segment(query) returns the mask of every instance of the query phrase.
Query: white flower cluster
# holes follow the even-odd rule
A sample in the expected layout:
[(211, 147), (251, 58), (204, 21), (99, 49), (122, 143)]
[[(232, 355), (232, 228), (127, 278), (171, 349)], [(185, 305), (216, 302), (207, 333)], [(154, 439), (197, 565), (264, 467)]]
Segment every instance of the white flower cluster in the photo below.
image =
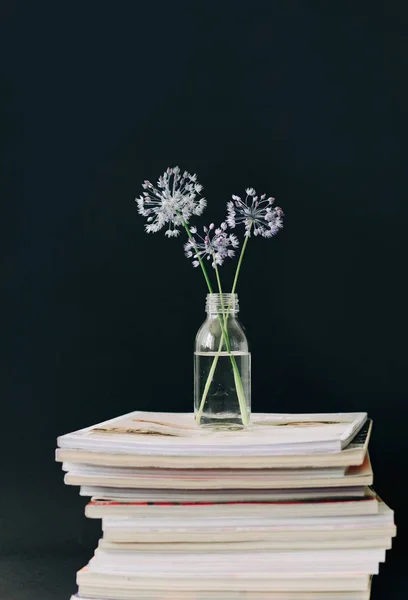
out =
[(147, 218), (146, 233), (154, 233), (160, 231), (164, 226), (168, 225), (165, 235), (169, 237), (176, 237), (179, 233), (179, 228), (188, 222), (192, 215), (201, 215), (206, 205), (205, 198), (197, 199), (203, 188), (197, 181), (197, 176), (189, 174), (186, 170), (181, 176), (180, 167), (169, 168), (159, 179), (155, 188), (151, 182), (146, 180), (142, 186), (145, 190), (141, 196), (136, 199), (139, 213)]
[(274, 237), (283, 227), (283, 219), (284, 213), (280, 207), (271, 208), (275, 200), (273, 197), (266, 198), (266, 194), (261, 195), (259, 199), (253, 188), (247, 188), (245, 201), (238, 196), (232, 195), (232, 201), (228, 202), (227, 207), (228, 215), (226, 220), (229, 226), (233, 228), (237, 225), (244, 224), (245, 228), (245, 236), (250, 237), (252, 230), (255, 236), (260, 235), (266, 238)]
[(223, 222), (219, 228), (215, 228), (214, 224), (210, 224), (208, 228), (204, 226), (204, 237), (197, 234), (197, 230), (194, 226), (190, 230), (193, 235), (187, 242), (184, 247), (186, 256), (194, 259), (192, 263), (194, 267), (198, 267), (200, 263), (198, 259), (203, 259), (212, 260), (212, 266), (215, 268), (222, 265), (224, 261), (227, 257), (232, 258), (235, 254), (234, 250), (240, 245), (236, 235), (227, 233), (227, 224)]

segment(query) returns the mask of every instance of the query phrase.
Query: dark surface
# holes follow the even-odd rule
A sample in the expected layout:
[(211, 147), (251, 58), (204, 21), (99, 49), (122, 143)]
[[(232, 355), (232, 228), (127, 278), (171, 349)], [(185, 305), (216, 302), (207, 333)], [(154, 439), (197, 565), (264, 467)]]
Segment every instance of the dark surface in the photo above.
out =
[[(407, 229), (405, 120), (408, 25), (405, 3), (275, 2), (70, 2), (8, 0), (0, 5), (1, 180), (3, 205), (1, 240), (2, 260), (0, 395), (2, 403), (0, 526), (0, 584), (8, 586), (1, 598), (39, 598), (65, 598), (73, 590), (74, 570), (90, 556), (99, 534), (98, 524), (86, 521), (77, 491), (63, 487), (60, 468), (53, 463), (56, 436), (133, 409), (190, 410), (192, 406), (192, 343), (203, 317), (205, 288), (201, 275), (182, 255), (182, 240), (166, 240), (161, 233), (147, 237), (133, 200), (145, 178), (155, 180), (168, 165), (197, 172), (209, 202), (203, 221), (221, 221), (229, 196), (251, 186), (275, 196), (286, 213), (285, 228), (275, 240), (251, 240), (239, 287), (241, 313), (253, 351), (253, 409), (278, 412), (366, 410), (375, 421), (371, 449), (376, 489), (395, 510), (400, 542), (390, 557), (389, 573), (379, 580), (377, 598), (402, 598), (401, 565), (405, 557), (407, 513), (401, 482), (407, 470), (407, 327), (406, 252)], [(232, 277), (231, 265), (223, 271), (227, 287)]]

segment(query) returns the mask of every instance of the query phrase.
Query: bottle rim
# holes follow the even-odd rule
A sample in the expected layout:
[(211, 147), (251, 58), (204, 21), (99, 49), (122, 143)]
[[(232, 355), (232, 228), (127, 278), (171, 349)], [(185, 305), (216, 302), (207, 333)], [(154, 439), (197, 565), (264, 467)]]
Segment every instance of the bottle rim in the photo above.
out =
[(228, 312), (228, 314), (236, 314), (239, 310), (239, 305), (238, 296), (235, 292), (234, 294), (230, 293), (208, 293), (206, 299), (206, 313), (222, 313)]

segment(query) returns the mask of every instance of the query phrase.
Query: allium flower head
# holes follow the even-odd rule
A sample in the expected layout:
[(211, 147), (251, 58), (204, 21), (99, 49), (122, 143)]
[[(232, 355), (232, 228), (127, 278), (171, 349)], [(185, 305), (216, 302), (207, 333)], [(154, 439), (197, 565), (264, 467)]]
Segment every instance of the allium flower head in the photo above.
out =
[(199, 266), (199, 257), (202, 259), (212, 260), (212, 265), (214, 268), (223, 264), (224, 260), (228, 257), (232, 258), (235, 254), (234, 249), (238, 248), (239, 242), (235, 234), (227, 234), (227, 224), (223, 222), (219, 228), (215, 228), (214, 224), (203, 228), (204, 232), (204, 238), (197, 233), (196, 227), (191, 227), (190, 230), (193, 235), (184, 246), (186, 256), (194, 259), (192, 264), (195, 268)]
[(155, 188), (150, 181), (145, 181), (142, 185), (145, 191), (136, 201), (138, 206), (138, 212), (147, 218), (146, 233), (156, 233), (166, 225), (168, 225), (165, 235), (172, 238), (179, 234), (179, 227), (188, 222), (192, 215), (201, 215), (206, 205), (205, 198), (197, 199), (203, 188), (197, 181), (197, 176), (189, 174), (186, 170), (182, 175), (178, 166), (169, 169), (160, 177)]
[(258, 199), (256, 192), (253, 188), (246, 188), (246, 200), (242, 200), (239, 196), (233, 195), (231, 200), (227, 205), (228, 214), (226, 220), (229, 226), (233, 229), (236, 225), (245, 224), (245, 236), (249, 238), (252, 230), (255, 236), (260, 235), (266, 238), (274, 237), (283, 227), (283, 222), (282, 217), (285, 215), (280, 207), (271, 208), (276, 199), (270, 197), (266, 198), (266, 194), (261, 195)]

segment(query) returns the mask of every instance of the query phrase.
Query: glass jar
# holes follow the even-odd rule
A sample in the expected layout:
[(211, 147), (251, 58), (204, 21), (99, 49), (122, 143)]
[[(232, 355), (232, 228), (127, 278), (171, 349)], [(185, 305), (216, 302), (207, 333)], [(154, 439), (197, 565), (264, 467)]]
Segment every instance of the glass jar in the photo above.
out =
[(223, 294), (213, 293), (207, 295), (206, 307), (207, 317), (197, 333), (195, 343), (194, 394), (194, 408), (196, 421), (200, 426), (221, 429), (241, 429), (249, 424), (251, 408), (251, 359), (245, 334), (237, 318), (239, 307), (237, 294)]

